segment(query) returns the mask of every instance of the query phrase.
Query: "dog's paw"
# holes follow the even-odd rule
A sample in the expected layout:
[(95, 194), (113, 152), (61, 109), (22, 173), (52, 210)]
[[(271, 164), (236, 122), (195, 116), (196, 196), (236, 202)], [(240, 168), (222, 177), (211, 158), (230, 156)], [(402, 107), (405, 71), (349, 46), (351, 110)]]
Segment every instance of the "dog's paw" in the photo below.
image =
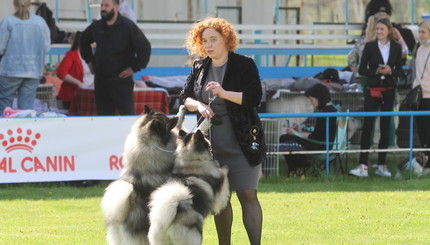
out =
[(228, 169), (229, 171), (228, 166), (223, 166), (222, 165), (221, 170), (226, 177), (228, 174)]
[(178, 112), (176, 116), (177, 120), (178, 120), (176, 126), (177, 129), (182, 129), (183, 127), (183, 125), (185, 117), (187, 110), (185, 106), (183, 105), (182, 104), (179, 108)]
[(177, 116), (180, 118), (183, 118), (185, 115), (187, 111), (186, 107), (184, 106), (186, 105), (181, 105), (178, 110)]

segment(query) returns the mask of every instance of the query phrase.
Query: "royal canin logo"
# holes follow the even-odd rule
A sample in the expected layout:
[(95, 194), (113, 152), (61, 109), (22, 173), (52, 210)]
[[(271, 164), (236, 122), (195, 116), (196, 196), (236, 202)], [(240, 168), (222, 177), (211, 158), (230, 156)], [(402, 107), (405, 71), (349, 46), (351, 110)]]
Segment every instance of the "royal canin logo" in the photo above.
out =
[(41, 137), (41, 135), (42, 134), (33, 132), (31, 129), (24, 130), (21, 128), (17, 128), (15, 132), (11, 129), (7, 130), (6, 134), (0, 133), (0, 141), (1, 145), (5, 148), (6, 152), (9, 153), (16, 150), (25, 150), (31, 153)]

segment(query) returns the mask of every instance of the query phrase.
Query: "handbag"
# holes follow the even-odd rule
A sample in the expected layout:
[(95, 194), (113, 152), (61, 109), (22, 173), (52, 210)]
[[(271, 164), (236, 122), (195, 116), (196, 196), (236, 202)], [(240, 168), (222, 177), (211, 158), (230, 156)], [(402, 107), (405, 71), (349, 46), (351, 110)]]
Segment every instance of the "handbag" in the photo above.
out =
[(369, 93), (371, 97), (376, 98), (380, 98), (382, 97), (382, 93), (385, 91), (394, 89), (394, 87), (369, 87), (368, 90), (369, 88)]
[(402, 101), (400, 105), (401, 110), (417, 110), (419, 109), (422, 97), (422, 89), (420, 85), (419, 85), (415, 87), (408, 92), (405, 97)]
[(264, 130), (261, 121), (255, 108), (248, 108), (250, 109), (241, 110), (237, 111), (236, 118), (241, 120), (237, 121), (241, 123), (240, 128), (236, 131), (236, 135), (238, 138), (239, 144), (246, 158), (251, 166), (255, 166), (265, 161), (266, 157), (266, 145), (264, 141)]
[[(422, 89), (420, 85), (418, 85), (412, 89), (407, 93), (405, 98), (403, 100), (400, 105), (400, 109), (403, 110), (417, 110), (419, 109), (422, 98)], [(422, 80), (424, 74), (427, 63), (430, 56), (430, 52), (426, 59), (421, 77)]]

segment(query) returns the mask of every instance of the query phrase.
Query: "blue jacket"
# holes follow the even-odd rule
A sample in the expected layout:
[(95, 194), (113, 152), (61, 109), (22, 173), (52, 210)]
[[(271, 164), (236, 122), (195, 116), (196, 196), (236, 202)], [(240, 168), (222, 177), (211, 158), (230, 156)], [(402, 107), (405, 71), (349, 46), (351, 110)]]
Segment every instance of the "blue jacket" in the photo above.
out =
[(50, 48), (50, 31), (44, 19), (37, 15), (31, 14), (29, 20), (22, 20), (13, 15), (7, 16), (0, 23), (0, 56), (2, 56), (0, 63), (0, 76), (26, 78), (33, 78), (38, 79), (42, 76), (42, 72), (45, 61), (45, 56), (48, 52)]

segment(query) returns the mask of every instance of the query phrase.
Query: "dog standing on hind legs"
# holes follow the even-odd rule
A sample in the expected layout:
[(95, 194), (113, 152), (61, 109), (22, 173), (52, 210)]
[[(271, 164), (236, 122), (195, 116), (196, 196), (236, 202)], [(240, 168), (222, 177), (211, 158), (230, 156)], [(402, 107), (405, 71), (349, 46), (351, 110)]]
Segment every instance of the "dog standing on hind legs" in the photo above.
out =
[(164, 113), (155, 111), (146, 106), (145, 107), (144, 113), (137, 119), (125, 141), (123, 157), (124, 168), (119, 179), (111, 183), (106, 189), (101, 203), (107, 229), (107, 240), (110, 245), (120, 245), (149, 244), (147, 237), (147, 233), (149, 228), (148, 209), (149, 196), (156, 188), (165, 183), (167, 179), (171, 177), (175, 157), (176, 141), (178, 132), (182, 125), (184, 118), (185, 110), (179, 112), (177, 117), (167, 117)]
[(151, 245), (188, 245), (201, 244), (204, 219), (211, 213), (217, 214), (227, 205), (230, 194), (226, 167), (220, 167), (218, 161), (213, 160), (212, 149), (209, 141), (199, 129), (194, 133), (187, 133), (181, 130), (179, 134), (177, 146), (175, 163), (171, 180), (154, 191), (151, 195), (149, 206), (151, 211), (149, 213), (150, 225), (148, 236)]

